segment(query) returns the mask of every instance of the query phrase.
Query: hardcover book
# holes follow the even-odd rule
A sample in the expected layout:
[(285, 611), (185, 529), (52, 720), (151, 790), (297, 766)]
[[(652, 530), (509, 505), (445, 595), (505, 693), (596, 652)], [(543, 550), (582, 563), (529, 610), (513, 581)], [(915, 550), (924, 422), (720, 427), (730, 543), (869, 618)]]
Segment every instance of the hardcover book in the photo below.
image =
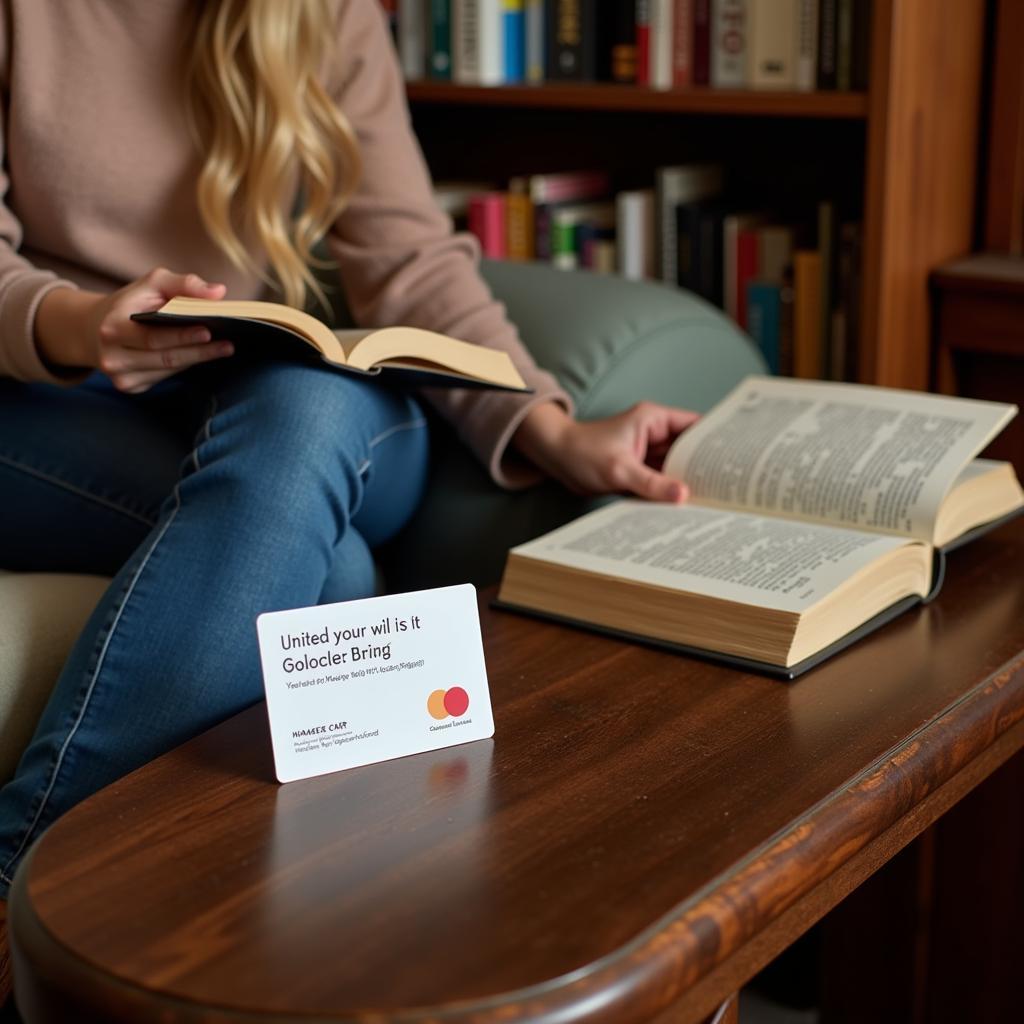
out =
[(454, 339), (428, 330), (400, 326), (366, 330), (333, 330), (310, 314), (282, 304), (258, 301), (218, 300), (175, 297), (155, 312), (134, 314), (131, 319), (148, 324), (169, 326), (202, 325), (209, 329), (213, 337), (231, 340), (247, 349), (317, 358), (334, 369), (370, 376), (385, 375), (383, 379), (415, 386), (474, 387), (529, 391), (507, 353)]
[(1024, 494), (1011, 465), (975, 457), (1017, 412), (1015, 406), (864, 386), (750, 376), (670, 448), (664, 472), (690, 486), (691, 501), (680, 505), (618, 500), (509, 553), (497, 601), (505, 606), (793, 678), (915, 604), (932, 598), (942, 583), (944, 553), (1024, 509)]

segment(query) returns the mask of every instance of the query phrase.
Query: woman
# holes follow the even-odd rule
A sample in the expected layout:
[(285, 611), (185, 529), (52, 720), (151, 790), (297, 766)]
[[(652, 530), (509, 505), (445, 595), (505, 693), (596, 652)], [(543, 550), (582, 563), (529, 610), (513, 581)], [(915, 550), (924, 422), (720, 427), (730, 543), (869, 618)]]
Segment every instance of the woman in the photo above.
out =
[(70, 657), (16, 776), (0, 790), (0, 906), (27, 846), (63, 811), (108, 782), (262, 697), (253, 620), (262, 611), (366, 596), (373, 591), (371, 549), (403, 526), (421, 494), (426, 470), (426, 425), (417, 400), (326, 370), (246, 359), (202, 329), (148, 329), (128, 319), (175, 296), (273, 298), (301, 305), (316, 288), (307, 268), (312, 245), (325, 235), (351, 311), (360, 324), (409, 323), (508, 351), (535, 392), (532, 396), (455, 390), (425, 395), (505, 487), (522, 486), (547, 473), (580, 492), (630, 491), (656, 500), (683, 500), (685, 490), (646, 464), (694, 417), (648, 404), (609, 420), (578, 424), (564, 390), (533, 364), (475, 271), (476, 247), (434, 207), (427, 173), (409, 127), (401, 82), (377, 0), (95, 0), (74, 4), (12, 0), (0, 34), (4, 107), (4, 197), (0, 224), (0, 566), (117, 574)]

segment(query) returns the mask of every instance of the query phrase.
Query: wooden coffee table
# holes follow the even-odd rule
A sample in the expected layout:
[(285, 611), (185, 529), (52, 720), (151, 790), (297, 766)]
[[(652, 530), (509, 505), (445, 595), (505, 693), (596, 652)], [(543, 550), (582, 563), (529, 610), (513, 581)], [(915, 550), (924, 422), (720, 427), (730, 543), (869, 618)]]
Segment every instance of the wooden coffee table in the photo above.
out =
[(274, 783), (263, 708), (256, 706), (101, 792), (60, 820), (39, 842), (17, 876), (11, 904), (17, 996), (25, 1021), (446, 1021), (698, 1021), (1024, 744), (1024, 523), (1017, 520), (951, 556), (944, 594), (792, 685), (488, 609), (482, 611), (497, 730), (494, 739), (283, 786)]

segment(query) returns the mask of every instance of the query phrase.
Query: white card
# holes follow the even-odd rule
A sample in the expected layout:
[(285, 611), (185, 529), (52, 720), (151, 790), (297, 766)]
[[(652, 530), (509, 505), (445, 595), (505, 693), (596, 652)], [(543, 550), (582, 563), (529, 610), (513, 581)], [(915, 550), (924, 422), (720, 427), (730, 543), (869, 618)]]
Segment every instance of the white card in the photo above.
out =
[(469, 584), (263, 614), (256, 620), (277, 779), (286, 782), (491, 737), (494, 731), (475, 589)]

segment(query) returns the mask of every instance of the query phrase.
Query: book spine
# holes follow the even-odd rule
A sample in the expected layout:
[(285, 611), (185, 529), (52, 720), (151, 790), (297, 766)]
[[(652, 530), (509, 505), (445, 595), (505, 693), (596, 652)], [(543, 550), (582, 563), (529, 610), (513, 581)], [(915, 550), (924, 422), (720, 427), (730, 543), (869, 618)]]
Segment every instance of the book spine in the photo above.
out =
[(499, 0), (453, 0), (453, 76), (455, 81), (461, 84), (494, 85), (502, 83), (501, 21), (502, 13)]
[(673, 42), (672, 49), (672, 88), (687, 88), (693, 84), (693, 11), (692, 0), (674, 0), (672, 19)]
[(694, 86), (706, 86), (710, 84), (711, 11), (711, 0), (694, 0), (693, 35), (693, 67), (692, 78)]
[(585, 172), (569, 172), (530, 176), (528, 184), (528, 191), (534, 203), (554, 203), (594, 199), (599, 198), (607, 194), (610, 188), (610, 181), (607, 173), (597, 171)]
[(525, 0), (525, 48), (526, 80), (532, 84), (539, 84), (544, 81), (545, 69), (545, 0)]
[(651, 6), (652, 0), (636, 0), (636, 28), (635, 32), (637, 52), (637, 61), (636, 84), (642, 86), (649, 86), (651, 82)]
[(702, 204), (699, 218), (697, 238), (694, 255), (697, 278), (697, 291), (705, 299), (721, 308), (723, 301), (723, 217), (721, 203)]
[(502, 79), (505, 84), (519, 84), (525, 80), (525, 21), (523, 0), (502, 0), (502, 38), (503, 70)]
[(820, 90), (830, 91), (836, 89), (837, 0), (819, 0), (818, 24), (819, 28), (817, 87)]
[(654, 255), (654, 196), (650, 190), (621, 192), (616, 199), (617, 223), (617, 253), (619, 274), (628, 279), (639, 280), (653, 277)]
[(651, 87), (660, 90), (667, 90), (672, 88), (672, 74), (673, 16), (674, 0), (652, 0), (650, 83)]
[(780, 315), (780, 286), (758, 281), (752, 281), (748, 286), (747, 301), (749, 332), (751, 337), (760, 350), (768, 365), (769, 372), (776, 375), (781, 372)]
[(556, 269), (569, 270), (576, 269), (578, 262), (576, 246), (576, 229), (578, 225), (570, 220), (561, 221), (556, 216), (552, 226), (551, 261)]
[(853, 0), (838, 0), (836, 55), (836, 88), (841, 91), (848, 91), (852, 89), (853, 38)]
[(821, 348), (820, 366), (822, 376), (831, 378), (832, 374), (831, 360), (832, 340), (832, 317), (835, 289), (837, 236), (835, 207), (832, 202), (825, 201), (818, 203), (818, 243), (820, 278), (819, 295), (820, 313), (819, 341)]
[(817, 78), (818, 22), (818, 0), (798, 0), (797, 48), (795, 86), (799, 91), (812, 91), (816, 88)]
[(610, 56), (611, 61), (610, 76), (612, 81), (623, 84), (635, 84), (637, 79), (636, 10), (636, 0), (616, 0), (615, 17)]
[(796, 83), (795, 66), (797, 47), (797, 0), (749, 0), (750, 20), (750, 44), (748, 52), (748, 84), (754, 89), (792, 89)]
[(597, 16), (595, 0), (548, 0), (547, 6), (548, 16), (547, 25), (549, 41), (547, 75), (548, 79), (576, 81), (596, 79), (597, 33)]
[(869, 70), (871, 19), (872, 4), (871, 0), (861, 0), (854, 6), (853, 19), (853, 46), (852, 87), (856, 90), (867, 90), (869, 86)]
[(737, 297), (736, 322), (744, 330), (748, 330), (747, 301), (748, 283), (758, 277), (758, 240), (757, 231), (753, 229), (739, 231), (736, 249), (736, 283)]
[(715, 88), (744, 88), (747, 84), (748, 10), (747, 0), (712, 0), (711, 83)]
[(616, 272), (617, 262), (617, 249), (615, 241), (610, 239), (598, 239), (593, 243), (591, 269), (598, 273), (611, 274)]
[(506, 258), (511, 261), (528, 261), (533, 259), (535, 251), (534, 240), (534, 215), (533, 204), (527, 194), (511, 192), (506, 197)]
[(794, 256), (794, 313), (793, 374), (797, 377), (807, 379), (820, 379), (822, 375), (821, 356), (822, 348), (820, 334), (820, 258), (817, 251), (797, 251)]
[(553, 204), (534, 202), (534, 257), (539, 261), (549, 261), (552, 256), (553, 209)]
[(698, 274), (696, 256), (698, 245), (699, 219), (698, 203), (681, 203), (674, 209), (677, 254), (676, 259), (677, 274), (676, 283), (681, 287), (694, 291), (698, 291)]
[(452, 28), (452, 0), (430, 0), (430, 32), (431, 44), (429, 66), (430, 78), (438, 80), (450, 80), (452, 76), (452, 55), (451, 50)]
[(469, 214), (469, 229), (479, 240), (483, 256), (492, 259), (505, 259), (506, 250), (505, 195), (498, 193), (490, 193), (475, 197), (470, 201)]
[(419, 80), (425, 77), (427, 48), (425, 16), (426, 12), (422, 0), (399, 0), (397, 29), (400, 60), (404, 78), (413, 81)]

